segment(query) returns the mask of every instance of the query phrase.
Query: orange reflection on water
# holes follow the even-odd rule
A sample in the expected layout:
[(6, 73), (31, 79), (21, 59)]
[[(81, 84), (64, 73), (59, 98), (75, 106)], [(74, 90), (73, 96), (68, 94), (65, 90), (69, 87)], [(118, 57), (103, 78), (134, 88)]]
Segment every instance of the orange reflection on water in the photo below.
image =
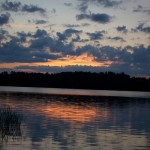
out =
[(10, 107), (15, 109), (20, 108), (22, 109), (22, 111), (37, 115), (41, 115), (42, 114), (46, 117), (55, 119), (62, 120), (66, 122), (74, 124), (75, 123), (86, 123), (94, 121), (96, 119), (103, 121), (105, 121), (109, 119), (109, 111), (107, 108), (99, 107), (95, 107), (97, 106), (90, 103), (88, 105), (88, 102), (84, 104), (83, 102), (80, 106), (80, 104), (73, 103), (55, 102), (48, 102), (47, 104), (43, 104), (41, 101), (39, 102), (33, 100), (30, 102), (25, 100), (21, 105), (17, 102), (10, 103), (10, 101), (8, 104)]
[(96, 107), (88, 105), (86, 106), (81, 105), (77, 105), (62, 103), (51, 103), (46, 106), (43, 106), (42, 108), (42, 112), (48, 117), (54, 118), (56, 119), (60, 119), (67, 122), (72, 123), (84, 123), (91, 122), (95, 119), (97, 118), (103, 120), (103, 121), (108, 119), (109, 117), (109, 113), (108, 109), (104, 108), (100, 109), (97, 109)]
[(97, 115), (97, 110), (94, 108), (79, 106), (72, 105), (60, 104), (61, 105), (55, 104), (51, 104), (51, 105), (43, 107), (43, 110), (42, 110), (46, 115), (57, 119), (61, 119), (68, 122), (78, 122), (83, 123), (92, 121)]

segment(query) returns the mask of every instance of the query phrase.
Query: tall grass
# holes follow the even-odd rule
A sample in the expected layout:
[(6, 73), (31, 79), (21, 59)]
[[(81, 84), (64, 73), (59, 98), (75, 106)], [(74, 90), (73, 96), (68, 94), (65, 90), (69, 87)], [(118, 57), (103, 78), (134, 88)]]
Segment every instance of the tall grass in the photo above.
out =
[(4, 105), (0, 105), (0, 139), (3, 140), (5, 139), (6, 140), (10, 137), (16, 137), (21, 136), (21, 129), (22, 115), (16, 112), (8, 106)]

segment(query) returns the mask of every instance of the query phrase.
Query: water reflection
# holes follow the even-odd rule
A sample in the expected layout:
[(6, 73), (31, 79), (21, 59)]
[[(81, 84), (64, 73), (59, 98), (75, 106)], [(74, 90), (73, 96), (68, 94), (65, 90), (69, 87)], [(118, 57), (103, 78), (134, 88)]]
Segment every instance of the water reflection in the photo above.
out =
[(5, 149), (12, 150), (12, 144), (14, 149), (21, 149), (23, 146), (25, 150), (36, 149), (40, 150), (44, 149), (63, 150), (74, 150), (78, 149), (85, 150), (101, 150), (99, 149), (106, 150), (104, 149), (111, 150), (124, 150), (128, 149), (132, 150), (136, 149), (143, 150), (148, 150), (150, 147), (150, 122), (149, 118), (150, 114), (150, 100), (148, 99), (125, 98), (97, 97), (90, 97), (68, 96), (61, 96), (26, 94), (11, 94), (0, 94), (0, 103), (7, 105), (17, 112), (23, 114), (24, 118), (24, 124), (21, 124), (24, 128), (22, 135), (22, 141), (14, 144), (15, 143), (7, 144), (3, 144), (1, 148), (3, 150)]
[(56, 119), (61, 119), (68, 122), (82, 122), (80, 123), (90, 122), (96, 117), (97, 113), (95, 108), (85, 108), (82, 106), (67, 105), (67, 104), (60, 103), (58, 104), (52, 104), (49, 106), (42, 107), (42, 109), (46, 116), (55, 118)]

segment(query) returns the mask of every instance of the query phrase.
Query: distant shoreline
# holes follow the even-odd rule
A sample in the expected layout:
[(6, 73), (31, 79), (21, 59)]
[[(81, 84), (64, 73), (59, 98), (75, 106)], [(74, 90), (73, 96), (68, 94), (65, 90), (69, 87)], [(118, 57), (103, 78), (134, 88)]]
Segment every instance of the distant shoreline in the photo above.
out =
[(13, 72), (9, 73), (5, 72), (1, 72), (3, 73), (0, 73), (0, 86), (6, 86), (27, 87), (40, 87), (47, 88), (76, 89), (81, 89), (98, 90), (102, 90), (123, 91), (141, 91), (150, 92), (150, 77), (148, 80), (147, 78), (131, 77), (130, 76), (123, 73), (119, 73), (107, 72), (103, 73), (103, 72), (98, 73), (84, 72), (64, 72), (55, 74), (51, 74), (45, 73), (46, 74), (41, 73), (37, 73), (17, 72)]

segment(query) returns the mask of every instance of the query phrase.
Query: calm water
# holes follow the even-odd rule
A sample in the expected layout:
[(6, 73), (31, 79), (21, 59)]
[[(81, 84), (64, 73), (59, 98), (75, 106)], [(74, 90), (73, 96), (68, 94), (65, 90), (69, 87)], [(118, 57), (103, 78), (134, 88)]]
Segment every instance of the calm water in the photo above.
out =
[[(0, 92), (0, 112), (2, 115), (0, 117), (0, 150), (21, 150), (19, 149), (28, 150), (150, 150), (150, 98), (136, 98), (104, 97), (82, 96), (65, 96), (61, 95), (59, 96), (42, 94), (20, 93), (12, 93), (6, 92), (4, 93)], [(11, 117), (11, 122), (6, 119), (10, 114), (18, 116), (20, 120), (20, 125), (15, 117)], [(9, 111), (8, 115), (2, 114), (4, 110)], [(5, 128), (2, 126), (5, 122)], [(9, 127), (6, 125), (9, 124)]]
[(102, 90), (92, 90), (76, 89), (69, 89), (53, 88), (43, 88), (27, 87), (18, 87), (4, 86), (0, 86), (0, 92), (11, 92), (28, 93), (33, 93), (51, 94), (68, 95), (78, 95), (95, 96), (107, 96), (124, 97), (128, 97), (145, 98), (150, 98), (150, 92), (146, 92), (132, 91), (118, 91)]

